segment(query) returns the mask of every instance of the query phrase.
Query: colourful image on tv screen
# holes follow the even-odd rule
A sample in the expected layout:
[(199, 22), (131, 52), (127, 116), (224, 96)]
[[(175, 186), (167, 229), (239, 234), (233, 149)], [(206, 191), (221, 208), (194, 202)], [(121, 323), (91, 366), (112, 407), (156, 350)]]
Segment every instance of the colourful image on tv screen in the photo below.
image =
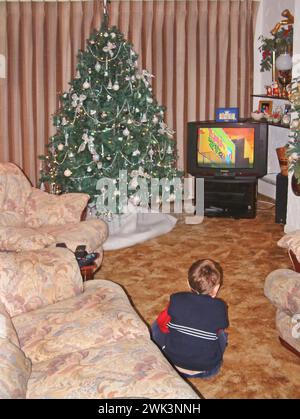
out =
[(197, 158), (198, 166), (224, 169), (235, 168), (245, 169), (246, 168), (253, 168), (254, 160), (254, 135), (255, 129), (242, 127), (220, 128), (213, 127), (209, 128), (198, 128), (198, 153)]

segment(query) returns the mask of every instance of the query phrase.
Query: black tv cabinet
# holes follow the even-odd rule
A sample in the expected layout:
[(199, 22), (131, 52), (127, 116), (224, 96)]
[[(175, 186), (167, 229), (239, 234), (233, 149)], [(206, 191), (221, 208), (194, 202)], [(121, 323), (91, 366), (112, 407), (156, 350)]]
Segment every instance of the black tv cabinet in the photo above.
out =
[(204, 180), (204, 215), (212, 217), (222, 217), (245, 218), (255, 218), (256, 214), (257, 190), (257, 178), (239, 177), (240, 178), (214, 177), (206, 177)]

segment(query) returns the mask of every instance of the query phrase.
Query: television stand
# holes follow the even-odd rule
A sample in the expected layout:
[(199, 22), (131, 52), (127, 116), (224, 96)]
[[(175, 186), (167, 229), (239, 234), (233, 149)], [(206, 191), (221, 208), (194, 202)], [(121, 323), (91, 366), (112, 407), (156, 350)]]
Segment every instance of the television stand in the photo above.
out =
[(204, 177), (204, 215), (210, 217), (222, 217), (245, 218), (255, 218), (256, 214), (257, 190), (257, 178), (249, 177), (227, 178)]

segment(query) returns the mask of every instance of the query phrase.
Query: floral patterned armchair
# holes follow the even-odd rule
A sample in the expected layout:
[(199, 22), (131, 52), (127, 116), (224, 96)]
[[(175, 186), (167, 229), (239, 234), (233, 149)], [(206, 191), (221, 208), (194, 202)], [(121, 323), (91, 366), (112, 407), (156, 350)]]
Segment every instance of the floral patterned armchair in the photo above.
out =
[(107, 237), (107, 226), (103, 221), (95, 219), (80, 221), (89, 199), (89, 195), (81, 193), (72, 193), (60, 195), (52, 195), (32, 187), (29, 181), (20, 169), (13, 163), (0, 163), (0, 251), (13, 251), (36, 250), (51, 246), (56, 246), (57, 243), (65, 243), (68, 248), (74, 252), (78, 245), (85, 245), (87, 252), (99, 252), (100, 256), (97, 261), (97, 265), (100, 265), (102, 257), (102, 245)]
[(272, 302), (276, 308), (276, 326), (279, 333), (279, 339), (282, 344), (300, 357), (300, 229), (283, 236), (278, 242), (278, 246), (287, 249), (289, 255), (294, 269), (294, 271), (290, 269), (278, 269), (270, 273), (266, 278), (264, 290), (266, 297)]
[(277, 269), (269, 274), (266, 279), (264, 288), (264, 292), (267, 298), (273, 303), (277, 310), (276, 313), (276, 326), (279, 333), (280, 342), (286, 347), (300, 356), (300, 274), (289, 269)]

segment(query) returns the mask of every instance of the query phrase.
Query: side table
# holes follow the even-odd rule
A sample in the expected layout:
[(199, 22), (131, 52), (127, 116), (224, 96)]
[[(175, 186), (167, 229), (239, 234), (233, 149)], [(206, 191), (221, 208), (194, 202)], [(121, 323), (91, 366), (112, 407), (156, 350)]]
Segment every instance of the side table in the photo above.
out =
[(90, 280), (94, 279), (94, 274), (97, 268), (96, 264), (93, 264), (89, 265), (80, 267), (80, 271), (83, 279), (83, 281)]

